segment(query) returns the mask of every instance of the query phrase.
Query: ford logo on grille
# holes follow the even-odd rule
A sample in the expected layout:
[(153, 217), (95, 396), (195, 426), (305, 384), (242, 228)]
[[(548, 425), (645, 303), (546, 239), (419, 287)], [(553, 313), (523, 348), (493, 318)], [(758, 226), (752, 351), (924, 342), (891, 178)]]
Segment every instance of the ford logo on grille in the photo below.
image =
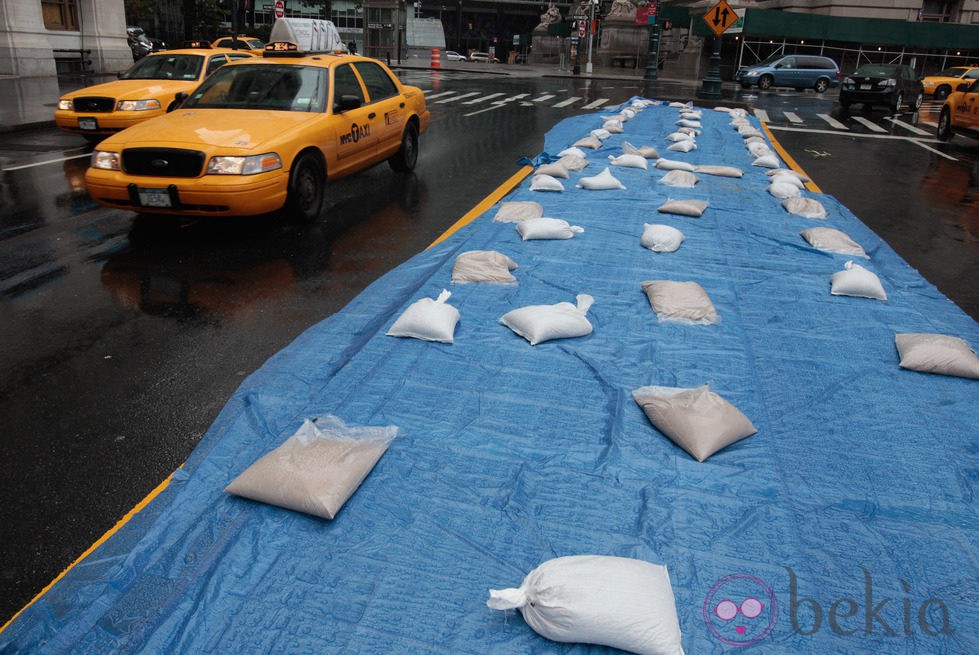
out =
[(169, 162), (164, 159), (155, 159), (150, 162), (153, 167), (158, 168), (164, 168), (168, 166)]

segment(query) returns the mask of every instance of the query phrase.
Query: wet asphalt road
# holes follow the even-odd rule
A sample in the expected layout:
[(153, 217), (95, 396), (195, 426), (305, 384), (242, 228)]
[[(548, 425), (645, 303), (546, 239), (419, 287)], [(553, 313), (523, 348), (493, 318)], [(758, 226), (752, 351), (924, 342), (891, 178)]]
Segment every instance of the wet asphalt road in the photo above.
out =
[[(239, 382), (307, 327), (337, 311), (367, 285), (423, 248), (518, 169), (517, 158), (539, 153), (545, 132), (556, 122), (604, 98), (611, 107), (637, 94), (660, 98), (677, 89), (646, 90), (637, 82), (553, 79), (505, 79), (419, 72), (404, 73), (405, 81), (426, 89), (433, 118), (415, 175), (395, 176), (384, 165), (333, 186), (328, 219), (306, 228), (271, 219), (162, 225), (127, 212), (96, 208), (86, 194), (83, 177), (87, 163), (85, 142), (53, 130), (0, 135), (0, 154), (4, 167), (0, 199), (0, 408), (4, 428), (0, 440), (0, 526), (0, 622), (10, 616), (184, 461)], [(904, 137), (925, 138), (889, 121), (880, 111), (857, 115), (880, 127), (890, 139), (833, 109), (832, 99), (797, 93), (776, 93), (740, 98), (767, 111), (776, 138), (828, 194), (833, 194), (975, 319), (979, 314), (979, 143), (959, 138), (949, 145), (921, 144)], [(904, 119), (927, 131), (927, 111)], [(832, 128), (819, 114), (837, 116), (849, 129)], [(56, 164), (16, 167), (69, 156)]]

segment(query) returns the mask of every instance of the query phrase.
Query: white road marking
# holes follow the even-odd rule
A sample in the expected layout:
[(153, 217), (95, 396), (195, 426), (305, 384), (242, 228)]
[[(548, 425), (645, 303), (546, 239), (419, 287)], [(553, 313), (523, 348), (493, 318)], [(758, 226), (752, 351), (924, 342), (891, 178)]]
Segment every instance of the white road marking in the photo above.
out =
[(550, 99), (556, 97), (552, 94), (546, 94), (534, 99), (533, 102), (543, 102)]
[(756, 118), (765, 123), (770, 122), (770, 117), (766, 110), (762, 109), (755, 109), (754, 114)]
[(463, 102), (462, 104), (469, 105), (478, 103), (486, 101), (503, 95), (502, 91), (497, 93), (495, 93)]
[(827, 114), (817, 114), (817, 116), (826, 122), (832, 127), (837, 129), (848, 130), (848, 127), (831, 116)]
[(443, 104), (453, 102), (474, 96), (479, 95), (479, 92), (471, 92), (469, 93), (463, 94), (440, 100), (435, 104)]
[(600, 98), (584, 106), (583, 105), (582, 109), (592, 109), (600, 107), (610, 101), (608, 98)]
[(798, 115), (793, 112), (786, 111), (784, 114), (789, 121), (793, 123), (803, 123), (804, 121)]
[(869, 129), (873, 132), (882, 133), (888, 132), (883, 128), (877, 125), (871, 121), (863, 117), (859, 116), (852, 116), (851, 118)]
[[(877, 134), (855, 133), (851, 132), (848, 136), (859, 138), (872, 139), (899, 140), (912, 143), (929, 151), (952, 161), (958, 161), (958, 159), (941, 151), (931, 147), (928, 143), (940, 143), (934, 139), (927, 140), (906, 136), (886, 134)], [(796, 132), (829, 135), (837, 135), (840, 133), (834, 131), (772, 125), (768, 127), (774, 131)]]
[(85, 157), (91, 157), (91, 153), (83, 153), (85, 154), (74, 155), (52, 160), (47, 160), (25, 164), (7, 167), (3, 167), (2, 171), (13, 171), (31, 168), (51, 164), (64, 163), (62, 162)]
[(552, 106), (555, 108), (561, 108), (566, 107), (581, 99), (580, 97), (571, 97)]
[(522, 99), (530, 94), (522, 93), (499, 100), (493, 101), (489, 107), (464, 114), (465, 118), (471, 116), (501, 108), (512, 101)]
[(916, 127), (899, 119), (890, 117), (886, 117), (885, 119), (913, 133), (923, 136), (931, 136), (931, 133)]
[(446, 91), (441, 93), (426, 97), (427, 100), (431, 100), (445, 96), (453, 95), (457, 92), (453, 91)]

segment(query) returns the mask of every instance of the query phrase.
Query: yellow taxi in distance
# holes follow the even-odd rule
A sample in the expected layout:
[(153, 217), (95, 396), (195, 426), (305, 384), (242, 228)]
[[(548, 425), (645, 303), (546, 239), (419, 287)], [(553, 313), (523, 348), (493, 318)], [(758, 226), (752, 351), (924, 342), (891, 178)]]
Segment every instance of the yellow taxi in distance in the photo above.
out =
[(941, 100), (945, 98), (962, 83), (971, 81), (979, 78), (979, 66), (959, 66), (945, 69), (933, 75), (925, 76), (922, 80), (925, 94), (933, 95), (936, 100)]
[(180, 49), (149, 54), (119, 76), (118, 80), (83, 88), (64, 95), (59, 99), (54, 116), (56, 124), (61, 130), (82, 135), (92, 141), (98, 141), (135, 124), (163, 114), (175, 107), (177, 94), (191, 92), (210, 74), (226, 63), (244, 58), (254, 58), (250, 52), (224, 49), (213, 49), (206, 43), (204, 48)]
[(979, 78), (970, 82), (962, 82), (956, 88), (946, 99), (940, 112), (937, 130), (937, 138), (942, 141), (948, 141), (955, 133), (962, 133), (979, 139)]
[(222, 37), (212, 42), (212, 47), (217, 48), (233, 48), (238, 49), (264, 51), (265, 42), (255, 37), (240, 35), (234, 39), (230, 36)]
[(216, 71), (174, 111), (105, 139), (94, 152), (85, 178), (91, 197), (101, 205), (149, 213), (206, 216), (239, 216), (263, 214), (285, 208), (289, 217), (308, 222), (319, 216), (325, 196), (325, 183), (386, 161), (396, 171), (411, 171), (417, 162), (419, 134), (425, 132), (431, 119), (422, 90), (404, 84), (379, 60), (353, 55), (280, 52), (294, 44), (273, 43), (268, 45), (264, 57), (233, 62)]

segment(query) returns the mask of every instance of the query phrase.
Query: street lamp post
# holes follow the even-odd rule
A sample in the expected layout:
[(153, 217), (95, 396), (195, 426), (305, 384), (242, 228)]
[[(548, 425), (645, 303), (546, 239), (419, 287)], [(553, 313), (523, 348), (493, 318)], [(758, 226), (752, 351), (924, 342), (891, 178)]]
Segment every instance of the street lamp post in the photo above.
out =
[(590, 0), (589, 5), (590, 9), (590, 13), (588, 29), (588, 58), (586, 66), (586, 73), (590, 75), (593, 71), (592, 52), (594, 35), (595, 15), (595, 8), (600, 0)]

